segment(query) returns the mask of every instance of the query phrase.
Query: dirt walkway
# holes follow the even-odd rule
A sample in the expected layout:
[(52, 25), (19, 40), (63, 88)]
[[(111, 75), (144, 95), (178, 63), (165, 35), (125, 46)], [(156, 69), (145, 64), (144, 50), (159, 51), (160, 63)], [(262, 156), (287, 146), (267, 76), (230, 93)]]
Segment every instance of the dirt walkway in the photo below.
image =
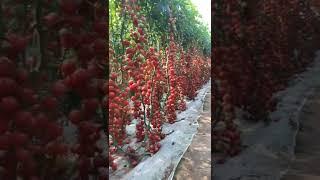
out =
[(300, 129), (296, 139), (296, 148), (295, 152), (296, 154), (296, 160), (292, 163), (288, 172), (281, 180), (320, 180), (320, 139), (319, 141), (320, 135), (320, 87), (315, 90), (315, 94), (310, 97), (303, 108), (299, 118), (300, 125)]
[(207, 180), (211, 179), (211, 94), (211, 89), (206, 95), (202, 113), (200, 118), (198, 120), (199, 125), (198, 132), (194, 137), (191, 144), (179, 164), (176, 171), (175, 175), (173, 179), (176, 180)]

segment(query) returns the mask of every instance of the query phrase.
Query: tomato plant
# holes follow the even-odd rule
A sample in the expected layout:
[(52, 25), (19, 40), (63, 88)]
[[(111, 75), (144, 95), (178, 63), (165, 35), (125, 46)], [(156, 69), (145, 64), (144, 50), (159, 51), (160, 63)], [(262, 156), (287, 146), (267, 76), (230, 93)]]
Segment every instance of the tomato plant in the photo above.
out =
[[(139, 1), (131, 0), (118, 5), (114, 0), (111, 6), (115, 9), (119, 8), (119, 12), (111, 10), (111, 21), (118, 20), (125, 22), (128, 28), (127, 32), (121, 28), (122, 22), (115, 22), (110, 29), (109, 50), (109, 91), (108, 95), (109, 99), (109, 164), (111, 170), (116, 171), (119, 167), (117, 160), (120, 155), (124, 155), (132, 167), (136, 166), (145, 154), (155, 154), (160, 150), (161, 146), (160, 142), (165, 136), (162, 130), (163, 123), (175, 123), (177, 119), (177, 112), (187, 110), (186, 99), (194, 99), (197, 91), (210, 80), (210, 57), (206, 55), (202, 44), (199, 42), (198, 46), (183, 47), (183, 41), (176, 40), (180, 37), (176, 34), (184, 34), (176, 30), (176, 26), (179, 19), (176, 18), (175, 3), (180, 3), (180, 5), (185, 5), (180, 1), (175, 1), (166, 5), (167, 18), (166, 25), (167, 29), (163, 32), (156, 26), (150, 26), (152, 21), (161, 22), (159, 19), (156, 20), (146, 14), (149, 8), (153, 9), (152, 1)], [(129, 134), (126, 129), (133, 125), (135, 126), (135, 131), (134, 135)], [(161, 43), (153, 37), (164, 37)], [(120, 37), (116, 33), (120, 31)], [(120, 43), (116, 41), (120, 39)], [(188, 93), (191, 89), (192, 93)]]
[(291, 77), (302, 70), (309, 64), (314, 50), (317, 37), (317, 24), (318, 20), (307, 2), (298, 0), (294, 0), (248, 1), (250, 0), (231, 1), (217, 0), (214, 4), (212, 11), (214, 19), (214, 27), (213, 54), (214, 60), (213, 77), (217, 88), (214, 94), (214, 113), (215, 117), (214, 122), (213, 140), (214, 142), (213, 151), (224, 152), (225, 155), (234, 155), (240, 152), (240, 133), (235, 123), (236, 116), (235, 111), (238, 107), (251, 115), (245, 118), (256, 121), (261, 120), (268, 121), (268, 114), (276, 109), (276, 100), (272, 98), (274, 93), (285, 88), (286, 84)]
[(107, 22), (106, 4), (99, 1), (52, 0), (48, 1), (5, 1), (0, 2), (0, 35), (1, 39), (0, 56), (0, 120), (1, 128), (0, 144), (1, 148), (0, 167), (0, 179), (8, 180), (23, 179), (79, 179), (83, 180), (91, 178), (107, 179), (107, 152), (106, 145), (107, 137), (105, 133), (106, 125), (105, 100), (107, 79), (106, 43)]

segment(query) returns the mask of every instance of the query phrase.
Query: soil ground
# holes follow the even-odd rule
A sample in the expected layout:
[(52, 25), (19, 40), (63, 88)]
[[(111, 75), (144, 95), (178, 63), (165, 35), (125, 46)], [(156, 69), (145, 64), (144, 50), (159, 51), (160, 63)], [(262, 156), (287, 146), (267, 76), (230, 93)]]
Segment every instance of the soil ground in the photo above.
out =
[(194, 137), (191, 144), (186, 152), (182, 158), (178, 166), (173, 179), (176, 180), (207, 180), (211, 179), (211, 88), (207, 94), (206, 94), (202, 112), (200, 117), (198, 120), (199, 125), (198, 132)]
[(299, 131), (296, 138), (296, 147), (295, 152), (296, 156), (295, 160), (291, 163), (290, 168), (286, 175), (281, 180), (320, 180), (320, 143), (319, 139), (320, 135), (320, 86), (315, 91), (315, 92), (308, 100), (303, 108), (301, 113), (299, 117)]

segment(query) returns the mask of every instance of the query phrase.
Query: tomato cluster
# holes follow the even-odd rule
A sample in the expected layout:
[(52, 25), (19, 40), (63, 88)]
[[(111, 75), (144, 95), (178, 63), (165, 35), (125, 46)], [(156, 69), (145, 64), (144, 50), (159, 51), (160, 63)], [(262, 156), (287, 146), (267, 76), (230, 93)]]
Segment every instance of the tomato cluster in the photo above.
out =
[[(195, 98), (197, 90), (201, 88), (210, 78), (210, 67), (209, 58), (205, 59), (200, 53), (195, 50), (192, 55), (190, 54), (187, 63), (186, 52), (178, 44), (174, 39), (173, 33), (169, 34), (170, 38), (168, 47), (161, 47), (157, 49), (150, 45), (148, 34), (148, 28), (146, 28), (146, 18), (139, 12), (140, 8), (136, 1), (127, 1), (124, 7), (124, 12), (129, 15), (132, 26), (130, 30), (130, 37), (125, 39), (120, 43), (123, 47), (124, 51), (119, 53), (115, 53), (114, 48), (110, 44), (109, 55), (110, 62), (109, 99), (109, 133), (110, 137), (109, 146), (109, 164), (112, 170), (116, 170), (118, 166), (115, 160), (117, 156), (122, 153), (131, 161), (130, 165), (135, 166), (139, 162), (141, 154), (136, 150), (139, 147), (128, 145), (132, 143), (140, 144), (146, 152), (153, 154), (157, 152), (161, 147), (160, 141), (166, 136), (162, 131), (162, 127), (163, 123), (175, 123), (177, 116), (177, 110), (181, 111), (186, 109), (186, 104), (185, 100), (188, 95), (188, 89), (193, 89), (194, 93), (190, 97)], [(128, 135), (125, 128), (134, 123), (136, 127), (134, 139)], [(174, 19), (170, 17), (169, 24), (174, 25)], [(189, 79), (191, 73), (194, 78), (191, 83)]]
[[(213, 6), (214, 26), (215, 39), (213, 41), (213, 53), (215, 61), (214, 63), (213, 76), (218, 91), (214, 95), (214, 114), (220, 112), (220, 116), (216, 116), (213, 135), (214, 147), (213, 151), (221, 151), (226, 154), (233, 155), (237, 154), (240, 150), (240, 136), (235, 124), (235, 109), (240, 108), (251, 115), (247, 118), (253, 120), (268, 120), (268, 113), (275, 110), (276, 100), (272, 98), (274, 93), (284, 88), (288, 80), (296, 73), (302, 70), (310, 61), (312, 52), (315, 48), (308, 45), (316, 42), (308, 38), (311, 36), (316, 39), (316, 25), (317, 19), (306, 2), (298, 0), (244, 1), (235, 1), (219, 1)], [(307, 51), (305, 47), (309, 47)]]
[(107, 27), (107, 15), (103, 4), (97, 1), (53, 0), (46, 1), (1, 1), (1, 12), (0, 33), (1, 39), (0, 72), (0, 155), (0, 179), (9, 180), (20, 178), (25, 179), (87, 179), (94, 177), (102, 180), (107, 178), (107, 150), (97, 142), (106, 141), (103, 135), (106, 123), (105, 96), (107, 89), (107, 65), (106, 56), (107, 52), (105, 39)]

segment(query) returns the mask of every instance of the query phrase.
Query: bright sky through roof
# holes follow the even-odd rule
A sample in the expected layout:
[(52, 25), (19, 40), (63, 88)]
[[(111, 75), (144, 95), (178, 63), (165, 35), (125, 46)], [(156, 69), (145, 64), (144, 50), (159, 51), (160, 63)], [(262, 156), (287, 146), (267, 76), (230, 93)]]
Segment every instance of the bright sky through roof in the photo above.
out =
[(208, 27), (209, 31), (211, 31), (211, 0), (191, 0), (194, 5), (196, 6), (198, 11), (202, 17), (200, 20), (205, 23)]

